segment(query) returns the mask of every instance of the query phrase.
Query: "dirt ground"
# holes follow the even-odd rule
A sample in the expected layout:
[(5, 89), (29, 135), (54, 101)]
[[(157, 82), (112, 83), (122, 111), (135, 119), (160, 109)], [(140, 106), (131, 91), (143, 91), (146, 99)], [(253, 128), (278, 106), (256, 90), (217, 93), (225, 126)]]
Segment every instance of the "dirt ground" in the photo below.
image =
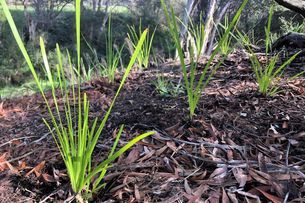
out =
[[(152, 130), (156, 131), (155, 135), (140, 142), (131, 150), (115, 161), (105, 177), (106, 187), (94, 196), (92, 202), (212, 202), (305, 202), (305, 79), (301, 77), (281, 84), (282, 91), (273, 97), (264, 97), (258, 91), (248, 58), (239, 51), (228, 57), (203, 93), (197, 108), (195, 117), (191, 120), (189, 116), (187, 97), (183, 92), (176, 96), (160, 94), (155, 87), (157, 76), (161, 74), (175, 85), (180, 82), (181, 74), (179, 66), (172, 61), (147, 70), (132, 72), (117, 101), (98, 143), (94, 158), (96, 163), (105, 158), (111, 147), (115, 136), (115, 131), (121, 124), (125, 124), (125, 129), (119, 144), (121, 146), (138, 134)], [(73, 198), (65, 168), (53, 138), (44, 124), (42, 118), (50, 119), (46, 108), (39, 94), (0, 101), (0, 202), (71, 202)], [(83, 85), (83, 91), (89, 95), (91, 118), (98, 117), (102, 119), (119, 84), (119, 80), (114, 84), (110, 84), (104, 79), (95, 79)], [(294, 65), (286, 69), (285, 76), (301, 70), (302, 66)]]

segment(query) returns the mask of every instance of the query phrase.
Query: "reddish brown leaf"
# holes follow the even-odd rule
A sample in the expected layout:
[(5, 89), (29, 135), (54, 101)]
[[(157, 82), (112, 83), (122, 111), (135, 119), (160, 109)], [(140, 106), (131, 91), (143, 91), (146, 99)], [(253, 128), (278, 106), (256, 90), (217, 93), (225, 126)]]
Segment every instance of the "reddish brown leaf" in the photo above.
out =
[(159, 156), (169, 147), (165, 145), (166, 146), (164, 146), (156, 151), (156, 156)]
[(44, 173), (43, 172), (42, 177), (45, 182), (56, 182), (55, 178), (49, 175), (49, 174)]
[(167, 143), (166, 141), (166, 145), (174, 152), (176, 152), (177, 148), (175, 143), (173, 142), (168, 141)]
[(228, 196), (224, 188), (222, 188), (222, 203), (230, 203), (229, 197)]
[(44, 161), (40, 163), (31, 170), (25, 175), (27, 177), (34, 172), (36, 176), (36, 177), (40, 177), (41, 175), (41, 171), (45, 165), (45, 161)]
[(19, 171), (8, 162), (6, 163), (8, 168), (9, 168), (11, 172), (15, 174), (19, 174)]
[(238, 183), (239, 183), (239, 187), (244, 187), (247, 181), (247, 175), (245, 175), (243, 170), (240, 168), (234, 168), (233, 171), (234, 176)]
[(210, 176), (210, 178), (215, 179), (222, 179), (226, 177), (227, 175), (227, 167), (221, 167), (223, 168), (218, 168), (214, 170), (214, 171)]
[(281, 203), (284, 201), (278, 197), (275, 196), (268, 193), (261, 189), (257, 188), (256, 189), (261, 192), (264, 196), (274, 203)]
[(1, 172), (7, 169), (8, 167), (6, 163), (8, 161), (6, 159), (7, 153), (5, 153), (1, 155), (0, 158), (0, 172)]
[(140, 155), (140, 153), (138, 149), (139, 148), (133, 148), (128, 155), (125, 161), (126, 164), (130, 164), (135, 162), (135, 161), (139, 159)]

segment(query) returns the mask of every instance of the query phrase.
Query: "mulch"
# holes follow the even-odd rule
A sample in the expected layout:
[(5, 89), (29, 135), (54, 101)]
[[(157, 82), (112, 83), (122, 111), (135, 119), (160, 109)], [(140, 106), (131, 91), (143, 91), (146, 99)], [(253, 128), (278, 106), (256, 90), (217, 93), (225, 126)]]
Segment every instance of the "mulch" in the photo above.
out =
[[(119, 147), (138, 134), (153, 130), (157, 133), (143, 140), (113, 163), (105, 177), (106, 187), (93, 196), (92, 202), (239, 202), (305, 202), (305, 79), (301, 77), (281, 84), (281, 92), (272, 97), (261, 95), (258, 91), (254, 75), (247, 57), (240, 52), (229, 55), (203, 93), (194, 117), (190, 120), (186, 94), (182, 93), (176, 96), (160, 94), (156, 89), (155, 83), (159, 74), (176, 84), (181, 80), (181, 73), (178, 63), (170, 62), (142, 71), (133, 71), (117, 101), (98, 143), (94, 156), (94, 162), (98, 163), (105, 158), (111, 147), (117, 131), (121, 124), (125, 125), (124, 132), (119, 143)], [(50, 119), (46, 108), (39, 94), (0, 101), (0, 202), (68, 202), (73, 199), (66, 170), (52, 136), (44, 124), (41, 118)], [(82, 92), (86, 92), (90, 99), (90, 118), (98, 117), (102, 119), (118, 87), (119, 77), (114, 84), (109, 84), (105, 78), (95, 79), (82, 85)], [(286, 71), (285, 76), (300, 71), (301, 66), (290, 66)], [(201, 68), (206, 60), (203, 59), (199, 69)]]

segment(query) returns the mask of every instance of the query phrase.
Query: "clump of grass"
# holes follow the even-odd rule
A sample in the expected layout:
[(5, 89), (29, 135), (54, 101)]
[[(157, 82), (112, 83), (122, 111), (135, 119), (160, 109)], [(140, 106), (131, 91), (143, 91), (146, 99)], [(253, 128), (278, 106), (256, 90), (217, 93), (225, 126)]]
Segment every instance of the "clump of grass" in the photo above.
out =
[[(189, 25), (188, 26), (183, 23), (181, 19), (177, 18), (180, 23), (185, 27), (187, 28), (188, 37), (187, 38), (187, 45), (190, 49), (189, 45), (190, 47), (191, 45), (194, 53), (194, 55), (199, 56), (202, 54), (203, 45), (205, 37), (205, 26), (202, 20), (201, 20), (196, 24), (195, 24), (190, 16), (188, 16)], [(202, 12), (200, 14), (200, 18), (198, 19), (202, 19)]]
[[(16, 41), (20, 49), (35, 80), (37, 86), (43, 98), (51, 118), (51, 122), (44, 118), (43, 120), (53, 136), (65, 164), (70, 180), (72, 189), (75, 193), (77, 200), (83, 202), (83, 194), (92, 194), (106, 185), (102, 181), (109, 165), (113, 161), (140, 140), (155, 133), (153, 132), (148, 132), (140, 135), (133, 139), (120, 149), (116, 151), (118, 141), (123, 130), (123, 126), (121, 126), (112, 148), (106, 160), (94, 166), (92, 162), (92, 155), (96, 145), (115, 102), (135, 61), (147, 34), (145, 29), (140, 37), (137, 45), (124, 74), (119, 87), (102, 121), (100, 123), (96, 117), (90, 129), (89, 124), (89, 100), (86, 94), (81, 93), (81, 76), (80, 27), (80, 0), (76, 0), (76, 31), (77, 53), (77, 76), (76, 80), (72, 77), (71, 80), (72, 88), (68, 83), (62, 61), (62, 54), (58, 44), (56, 46), (57, 60), (55, 76), (51, 72), (43, 39), (40, 37), (40, 47), (44, 65), (44, 69), (51, 87), (52, 98), (47, 98), (44, 92), (38, 76), (16, 27), (5, 0), (0, 0), (4, 12)], [(73, 65), (69, 56), (69, 70), (72, 75), (73, 71)], [(63, 101), (63, 111), (60, 109), (59, 100)], [(58, 91), (55, 86), (55, 77), (59, 85)], [(78, 88), (73, 88), (76, 82)]]
[[(269, 59), (267, 58), (267, 62), (266, 65), (262, 65), (259, 61), (259, 60), (251, 48), (246, 44), (247, 47), (250, 52), (251, 56), (250, 57), (251, 62), (259, 88), (260, 93), (261, 93), (265, 96), (272, 96), (279, 92), (279, 85), (278, 80), (282, 78), (281, 77), (285, 68), (286, 67), (296, 58), (299, 53), (299, 52), (295, 54), (286, 61), (279, 67), (277, 69), (276, 64), (277, 62), (279, 57), (279, 53), (273, 56)], [(265, 27), (265, 32), (266, 36), (265, 43), (265, 53), (267, 57), (268, 57), (269, 51), (270, 50), (272, 46), (271, 35), (271, 30), (270, 32), (271, 26), (274, 6), (271, 6), (269, 12), (267, 27)], [(302, 72), (292, 77), (296, 77), (304, 73)]]
[(111, 15), (110, 14), (108, 21), (108, 27), (106, 43), (106, 59), (104, 63), (102, 63), (102, 70), (101, 70), (108, 78), (110, 82), (114, 82), (115, 76), (120, 60), (122, 51), (124, 47), (124, 45), (120, 48), (114, 47), (112, 33), (111, 19)]
[[(137, 63), (139, 67), (144, 69), (148, 68), (151, 50), (156, 28), (155, 28), (153, 32), (151, 34), (149, 33), (148, 32), (147, 37), (144, 42), (141, 50), (137, 57)], [(140, 24), (137, 31), (134, 25), (132, 26), (128, 26), (129, 33), (127, 34), (128, 38), (128, 42), (132, 44), (129, 47), (129, 48), (132, 54), (133, 53), (136, 46), (140, 38), (140, 37), (143, 33), (142, 28), (142, 24), (140, 19)]]
[[(187, 92), (189, 108), (190, 116), (192, 119), (195, 114), (195, 110), (200, 98), (203, 91), (217, 70), (221, 63), (219, 63), (213, 68), (210, 67), (211, 63), (214, 58), (220, 51), (221, 46), (230, 33), (231, 30), (234, 26), (238, 20), (240, 15), (248, 0), (244, 0), (228, 27), (225, 31), (222, 37), (221, 37), (217, 46), (212, 53), (200, 76), (199, 81), (196, 83), (195, 79), (196, 71), (200, 54), (200, 50), (196, 55), (192, 46), (189, 46), (190, 60), (190, 67), (188, 72), (186, 64), (184, 60), (184, 56), (182, 47), (180, 43), (179, 31), (177, 23), (177, 18), (172, 7), (170, 7), (170, 12), (163, 0), (160, 0), (165, 13), (167, 21), (169, 25), (169, 29), (175, 44), (181, 64), (184, 82), (185, 87)], [(198, 35), (200, 40), (204, 32), (200, 26), (199, 29), (200, 34)], [(208, 69), (210, 71), (208, 74)]]
[[(227, 35), (224, 39), (223, 43), (221, 44), (220, 49), (221, 54), (225, 56), (229, 54), (231, 50), (231, 46), (232, 36), (231, 34), (229, 35)], [(222, 24), (218, 24), (220, 25), (220, 29), (218, 29), (218, 33), (220, 37), (221, 38), (226, 30), (227, 30), (229, 25), (229, 21), (228, 16), (225, 16), (224, 21), (224, 23)]]
[(156, 90), (161, 96), (168, 97), (172, 96), (173, 97), (177, 97), (184, 92), (183, 88), (180, 83), (176, 84), (176, 85), (168, 79), (163, 75), (158, 75), (157, 80), (153, 81), (153, 85), (155, 86)]
[(277, 80), (279, 80), (281, 77), (283, 73), (284, 68), (292, 62), (296, 57), (299, 53), (299, 52), (295, 54), (286, 61), (280, 67), (276, 68), (276, 62), (277, 64), (279, 54), (272, 56), (265, 66), (260, 63), (259, 60), (255, 54), (250, 48), (251, 56), (250, 58), (251, 62), (259, 88), (259, 91), (265, 96), (271, 96), (275, 95), (278, 91), (279, 90), (279, 86)]

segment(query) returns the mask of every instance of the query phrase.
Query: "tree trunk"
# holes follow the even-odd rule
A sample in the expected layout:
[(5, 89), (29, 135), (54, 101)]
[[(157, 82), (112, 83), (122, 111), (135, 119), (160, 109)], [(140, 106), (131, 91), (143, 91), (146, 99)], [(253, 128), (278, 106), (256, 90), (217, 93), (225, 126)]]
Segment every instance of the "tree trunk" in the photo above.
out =
[(211, 37), (209, 45), (207, 48), (206, 53), (206, 55), (211, 55), (211, 54), (213, 50), (213, 46), (216, 34), (217, 26), (218, 26), (220, 22), (223, 18), (226, 12), (230, 6), (232, 4), (233, 0), (228, 0), (225, 5), (221, 10), (215, 22), (215, 25), (213, 30), (211, 34)]
[(182, 26), (181, 24), (180, 35), (180, 39), (184, 41), (187, 31), (187, 26), (189, 22), (189, 18), (191, 17), (191, 13), (193, 9), (195, 4), (195, 0), (188, 0), (186, 6), (185, 13), (182, 20), (183, 24)]
[(96, 12), (97, 10), (97, 2), (98, 4), (97, 0), (92, 0), (92, 8), (93, 12)]
[(205, 35), (202, 49), (203, 51), (201, 52), (205, 55), (207, 55), (208, 48), (209, 44), (210, 43), (214, 43), (212, 42), (211, 42), (211, 38), (214, 25), (214, 15), (216, 11), (216, 4), (217, 4), (216, 0), (211, 0), (209, 6), (208, 12), (206, 16), (207, 16), (207, 19), (205, 23)]
[(303, 0), (275, 0), (277, 3), (287, 8), (300, 14), (305, 18), (305, 1)]
[[(183, 24), (180, 27), (180, 41), (181, 47), (183, 47), (186, 53), (186, 55), (188, 55), (188, 48), (187, 31), (189, 22), (189, 18), (191, 18), (191, 14), (195, 6), (195, 1), (197, 0), (188, 0), (186, 6), (185, 12), (182, 20)], [(178, 51), (176, 51), (176, 59), (178, 56)], [(189, 56), (185, 56), (187, 57)]]

